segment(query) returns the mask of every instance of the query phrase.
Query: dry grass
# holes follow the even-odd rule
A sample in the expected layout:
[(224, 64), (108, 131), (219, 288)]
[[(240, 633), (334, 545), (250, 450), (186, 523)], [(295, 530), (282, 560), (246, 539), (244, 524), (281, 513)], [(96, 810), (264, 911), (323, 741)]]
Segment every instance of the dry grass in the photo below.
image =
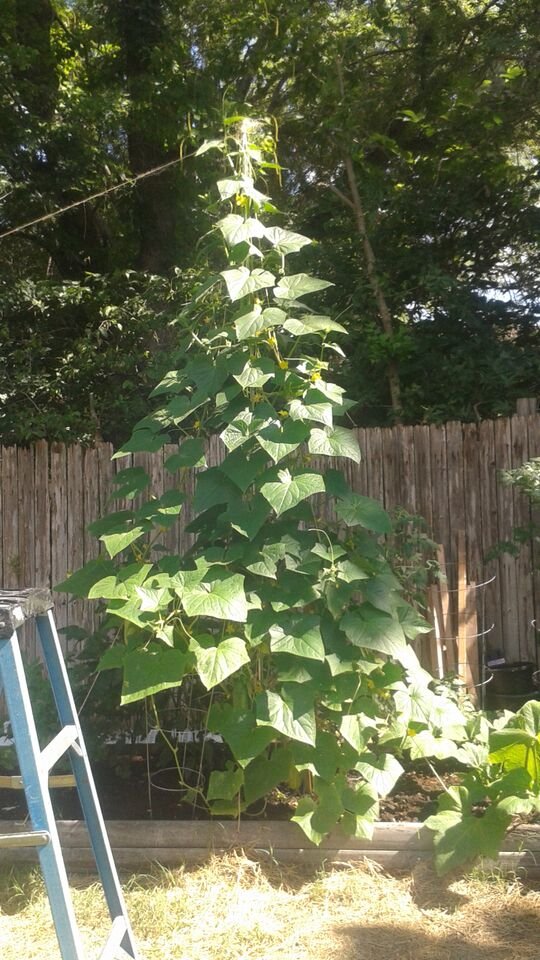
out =
[[(125, 884), (127, 905), (143, 959), (148, 960), (342, 960), (530, 960), (537, 960), (540, 929), (540, 893), (499, 877), (462, 879), (446, 884), (436, 879), (430, 867), (422, 864), (409, 877), (391, 878), (367, 863), (314, 875), (257, 863), (246, 856), (228, 854), (199, 867), (130, 878)], [(47, 903), (38, 874), (32, 873), (18, 879), (15, 874), (0, 881), (0, 955), (3, 960), (55, 960), (59, 955)], [(98, 956), (108, 922), (99, 887), (83, 882), (73, 888), (75, 907), (82, 929), (89, 960)]]

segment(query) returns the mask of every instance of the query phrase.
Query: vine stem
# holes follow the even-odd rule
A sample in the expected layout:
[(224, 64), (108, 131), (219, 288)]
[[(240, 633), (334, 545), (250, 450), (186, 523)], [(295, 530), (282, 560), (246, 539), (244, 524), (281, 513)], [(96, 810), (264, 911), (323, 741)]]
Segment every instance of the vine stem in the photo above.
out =
[(444, 792), (450, 795), (450, 791), (442, 779), (439, 775), (432, 763), (427, 759), (425, 759), (432, 773), (438, 781), (442, 788)]

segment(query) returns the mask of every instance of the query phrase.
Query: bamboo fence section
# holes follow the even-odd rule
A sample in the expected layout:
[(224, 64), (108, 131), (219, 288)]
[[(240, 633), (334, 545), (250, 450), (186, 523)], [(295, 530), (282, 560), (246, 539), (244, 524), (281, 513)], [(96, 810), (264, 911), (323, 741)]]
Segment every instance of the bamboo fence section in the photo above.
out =
[[(532, 518), (527, 498), (499, 481), (498, 472), (540, 454), (540, 414), (477, 423), (356, 429), (363, 459), (359, 465), (344, 462), (346, 476), (354, 491), (382, 500), (389, 511), (398, 507), (425, 518), (430, 538), (443, 545), (449, 594), (441, 593), (430, 657), (435, 673), (448, 618), (448, 598), (454, 590), (464, 592), (453, 634), (458, 638), (457, 663), (475, 659), (465, 654), (473, 632), (477, 635), (493, 626), (488, 638), (491, 649), (501, 650), (508, 660), (538, 660), (535, 623), (540, 624), (540, 545), (526, 542), (518, 557), (504, 555), (487, 563), (485, 554), (499, 542), (509, 540), (514, 526), (525, 526)], [(86, 449), (79, 445), (46, 444), (43, 440), (28, 448), (0, 447), (0, 585), (6, 589), (30, 586), (52, 586), (98, 553), (98, 543), (87, 531), (88, 524), (107, 510), (114, 474), (132, 464), (147, 467), (158, 493), (174, 485), (174, 477), (164, 469), (164, 460), (175, 448), (170, 446), (153, 455), (139, 454), (111, 462), (112, 448), (105, 442)], [(73, 623), (90, 629), (94, 621), (95, 605), (57, 594), (56, 615), (59, 628)], [(180, 553), (192, 539), (184, 531), (192, 515), (187, 505), (176, 528), (166, 532), (167, 547)], [(209, 443), (209, 464), (219, 462), (225, 451), (216, 437)], [(27, 658), (36, 658), (35, 641), (30, 635), (24, 637)], [(325, 457), (316, 462), (319, 467), (337, 466), (337, 462)], [(187, 494), (194, 486), (193, 472), (184, 479)]]

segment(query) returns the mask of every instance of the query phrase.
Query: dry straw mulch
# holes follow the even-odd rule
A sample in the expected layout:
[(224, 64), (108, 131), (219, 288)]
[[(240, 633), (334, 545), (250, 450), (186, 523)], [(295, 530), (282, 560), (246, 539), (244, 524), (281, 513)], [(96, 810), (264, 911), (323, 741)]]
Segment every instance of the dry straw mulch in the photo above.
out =
[[(124, 885), (131, 920), (143, 960), (324, 960), (517, 960), (537, 960), (540, 954), (540, 893), (514, 880), (481, 876), (442, 882), (436, 878), (430, 865), (419, 865), (411, 876), (389, 877), (367, 862), (309, 875), (304, 871), (260, 864), (248, 856), (230, 853), (198, 867), (129, 878)], [(3, 960), (55, 960), (59, 955), (47, 902), (40, 879), (35, 873), (21, 877), (5, 875), (0, 882), (0, 955)], [(99, 957), (108, 919), (99, 886), (83, 881), (73, 887), (74, 900), (89, 960)]]

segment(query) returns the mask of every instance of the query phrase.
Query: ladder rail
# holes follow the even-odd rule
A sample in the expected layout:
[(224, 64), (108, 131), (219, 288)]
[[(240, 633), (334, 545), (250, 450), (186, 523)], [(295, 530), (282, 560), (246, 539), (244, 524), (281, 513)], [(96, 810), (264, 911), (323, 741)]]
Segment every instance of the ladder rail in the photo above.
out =
[(125, 919), (125, 929), (120, 946), (132, 957), (136, 957), (133, 934), (128, 920), (127, 911), (95, 785), (86, 748), (52, 611), (36, 616), (36, 624), (51, 685), (60, 721), (68, 728), (74, 727), (77, 733), (76, 741), (69, 753), (84, 819), (87, 825), (90, 842), (111, 918), (121, 916)]
[[(83, 948), (72, 904), (67, 875), (49, 790), (54, 781), (69, 778), (49, 775), (55, 764), (66, 752), (69, 757), (100, 880), (111, 919), (111, 928), (99, 960), (115, 960), (121, 956), (133, 960), (139, 960), (86, 749), (61, 647), (55, 625), (50, 594), (44, 590), (0, 591), (0, 688), (5, 694), (21, 776), (8, 778), (12, 787), (23, 785), (33, 830), (0, 836), (0, 848), (31, 846), (37, 849), (56, 929), (62, 960), (84, 960)], [(41, 751), (16, 631), (27, 619), (35, 619), (44, 659), (61, 726), (59, 733)]]
[(84, 960), (83, 949), (70, 894), (67, 874), (62, 854), (59, 837), (48, 787), (48, 773), (42, 770), (41, 753), (17, 636), (15, 632), (10, 639), (0, 639), (0, 669), (21, 775), (24, 783), (29, 815), (34, 831), (48, 833), (49, 842), (37, 848), (40, 863), (47, 888), (52, 915), (63, 960)]

